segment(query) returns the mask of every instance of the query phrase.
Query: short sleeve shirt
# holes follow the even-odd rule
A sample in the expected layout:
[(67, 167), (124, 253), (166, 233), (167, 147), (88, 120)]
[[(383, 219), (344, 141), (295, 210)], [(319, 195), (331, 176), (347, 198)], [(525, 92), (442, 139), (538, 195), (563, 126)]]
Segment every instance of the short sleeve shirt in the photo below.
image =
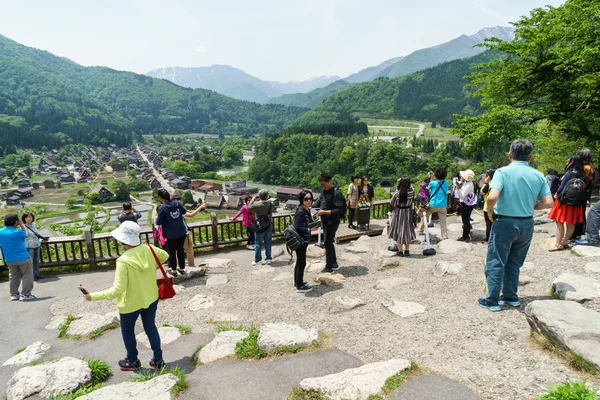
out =
[(13, 227), (5, 227), (0, 230), (0, 244), (4, 257), (5, 262), (22, 262), (30, 257), (25, 245), (24, 240), (28, 235), (21, 229), (17, 229)]
[(433, 180), (429, 183), (428, 187), (432, 197), (429, 201), (429, 207), (447, 207), (447, 201), (446, 196), (449, 184), (446, 180), (442, 181), (442, 187), (438, 190), (440, 180)]
[(494, 213), (498, 215), (517, 217), (528, 217), (533, 215), (535, 205), (537, 199), (551, 194), (545, 178), (543, 174), (531, 167), (527, 161), (513, 161), (511, 164), (496, 171), (490, 185), (490, 189), (496, 189), (501, 192), (494, 207)]

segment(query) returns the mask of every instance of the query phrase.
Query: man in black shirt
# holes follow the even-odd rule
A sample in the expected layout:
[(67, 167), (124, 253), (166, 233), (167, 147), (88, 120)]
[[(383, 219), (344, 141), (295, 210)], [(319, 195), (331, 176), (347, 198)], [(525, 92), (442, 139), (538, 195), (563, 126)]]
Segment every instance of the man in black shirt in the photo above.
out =
[(121, 224), (125, 221), (131, 221), (137, 223), (137, 222), (141, 217), (141, 213), (135, 211), (135, 210), (130, 202), (125, 202), (127, 203), (123, 203), (123, 211), (124, 211), (118, 218), (118, 220)]
[(314, 202), (312, 208), (319, 208), (317, 214), (321, 217), (324, 235), (324, 243), (326, 255), (326, 265), (322, 272), (333, 272), (340, 268), (337, 261), (334, 244), (335, 235), (340, 223), (340, 220), (343, 216), (345, 199), (339, 188), (333, 185), (332, 178), (328, 173), (322, 173), (319, 177), (319, 182), (323, 189), (323, 193), (318, 200)]

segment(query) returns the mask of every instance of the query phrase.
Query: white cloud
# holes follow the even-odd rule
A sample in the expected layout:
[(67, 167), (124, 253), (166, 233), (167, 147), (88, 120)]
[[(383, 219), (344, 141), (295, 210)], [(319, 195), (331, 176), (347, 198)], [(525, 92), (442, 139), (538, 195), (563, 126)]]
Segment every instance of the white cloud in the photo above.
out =
[(207, 53), (208, 51), (207, 47), (203, 44), (199, 44), (201, 45), (196, 45), (195, 50), (196, 52), (203, 53)]

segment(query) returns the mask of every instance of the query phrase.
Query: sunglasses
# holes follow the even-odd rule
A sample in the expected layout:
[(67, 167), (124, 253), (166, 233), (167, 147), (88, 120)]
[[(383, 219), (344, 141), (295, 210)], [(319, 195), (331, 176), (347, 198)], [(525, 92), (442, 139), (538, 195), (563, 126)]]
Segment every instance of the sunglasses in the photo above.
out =
[(313, 199), (308, 197), (304, 198), (303, 197), (303, 201), (313, 201)]

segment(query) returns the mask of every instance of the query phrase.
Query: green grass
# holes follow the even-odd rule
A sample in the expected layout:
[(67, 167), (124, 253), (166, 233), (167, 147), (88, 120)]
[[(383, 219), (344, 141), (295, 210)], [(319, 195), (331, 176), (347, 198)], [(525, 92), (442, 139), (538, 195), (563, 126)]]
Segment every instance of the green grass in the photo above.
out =
[(67, 334), (67, 331), (71, 323), (75, 318), (72, 314), (69, 314), (65, 319), (59, 326), (58, 330), (59, 330), (58, 338), (65, 338)]
[(174, 387), (171, 390), (171, 398), (175, 398), (186, 390), (188, 386), (187, 378), (183, 370), (178, 366), (171, 366), (173, 367), (164, 368), (160, 371), (156, 371), (150, 374), (143, 373), (134, 375), (131, 379), (135, 382), (144, 382), (152, 379), (158, 376), (170, 373), (176, 376), (178, 380)]
[(202, 344), (200, 345), (199, 345), (190, 358), (190, 362), (195, 365), (202, 365), (202, 363), (198, 361), (198, 355), (202, 348), (206, 347), (204, 346), (206, 345)]
[(600, 371), (591, 363), (571, 350), (561, 348), (554, 343), (551, 338), (539, 333), (531, 332), (530, 336), (533, 342), (544, 350), (556, 355), (566, 361), (566, 362), (572, 369), (590, 374), (594, 376), (600, 376)]
[(14, 353), (14, 355), (16, 355), (22, 352), (27, 348), (25, 347), (24, 347), (17, 349)]
[(189, 326), (184, 324), (180, 324), (170, 325), (170, 324), (166, 322), (161, 325), (164, 327), (175, 327), (179, 329), (181, 335), (185, 335), (193, 333), (192, 332), (192, 328)]
[(285, 400), (329, 400), (329, 398), (320, 393), (316, 391), (310, 391), (302, 389), (298, 387), (294, 387), (290, 393)]
[(417, 363), (411, 361), (411, 365), (408, 369), (403, 371), (396, 375), (389, 377), (385, 382), (383, 388), (382, 386), (382, 391), (386, 396), (397, 390), (408, 376), (415, 373), (420, 372), (421, 370)]
[(242, 324), (238, 325), (235, 325), (231, 323), (225, 322), (227, 323), (218, 323), (215, 329), (216, 334), (226, 331), (250, 331), (251, 327), (248, 327)]
[(558, 385), (554, 385), (546, 392), (535, 399), (536, 400), (596, 400), (600, 399), (592, 388), (587, 388), (585, 380), (580, 382), (564, 382)]
[(235, 356), (241, 359), (248, 358), (257, 359), (261, 359), (267, 357), (268, 353), (259, 348), (257, 341), (259, 333), (259, 329), (255, 327), (251, 327), (249, 331), (249, 335), (237, 343), (235, 349)]
[(111, 369), (108, 363), (99, 359), (90, 359), (90, 360), (83, 358), (83, 360), (87, 362), (91, 370), (92, 380), (92, 384), (97, 384), (106, 380), (107, 380), (111, 372)]
[(90, 333), (87, 337), (92, 340), (96, 339), (97, 338), (103, 334), (104, 332), (115, 329), (120, 327), (120, 323), (116, 322), (115, 322), (106, 326), (96, 329)]

